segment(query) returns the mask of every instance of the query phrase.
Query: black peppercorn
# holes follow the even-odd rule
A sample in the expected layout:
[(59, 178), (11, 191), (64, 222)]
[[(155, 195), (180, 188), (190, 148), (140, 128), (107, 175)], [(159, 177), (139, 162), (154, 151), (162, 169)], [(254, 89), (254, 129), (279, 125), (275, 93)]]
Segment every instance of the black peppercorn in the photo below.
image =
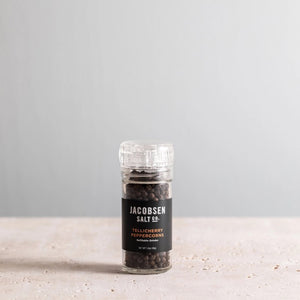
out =
[[(169, 199), (169, 183), (155, 184), (134, 184), (130, 183), (125, 185), (125, 190), (124, 199), (136, 199), (144, 201), (150, 201), (154, 199), (156, 201)], [(132, 268), (152, 269), (155, 268), (167, 268), (170, 264), (170, 257), (167, 252), (143, 252), (139, 253), (131, 251), (126, 251), (125, 256), (125, 265)]]

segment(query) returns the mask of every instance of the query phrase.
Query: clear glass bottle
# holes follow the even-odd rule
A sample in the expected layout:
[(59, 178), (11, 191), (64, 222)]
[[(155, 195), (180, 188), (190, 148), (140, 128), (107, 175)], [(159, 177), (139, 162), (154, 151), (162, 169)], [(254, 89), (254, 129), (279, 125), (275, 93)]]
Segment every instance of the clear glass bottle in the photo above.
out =
[(154, 141), (125, 141), (120, 146), (119, 154), (122, 179), (122, 238), (123, 260), (123, 270), (132, 273), (148, 274), (164, 272), (171, 268), (172, 230), (172, 185), (174, 154), (173, 144), (169, 143), (165, 143)]

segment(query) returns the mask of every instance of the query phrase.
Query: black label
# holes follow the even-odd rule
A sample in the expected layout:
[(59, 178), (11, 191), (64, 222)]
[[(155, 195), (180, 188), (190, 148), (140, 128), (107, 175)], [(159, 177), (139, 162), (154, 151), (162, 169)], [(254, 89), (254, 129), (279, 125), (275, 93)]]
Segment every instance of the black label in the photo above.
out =
[(146, 251), (157, 252), (168, 251), (172, 249), (172, 199), (161, 200), (157, 201), (145, 201), (129, 199), (122, 199), (122, 249), (129, 251), (137, 251), (142, 252)]

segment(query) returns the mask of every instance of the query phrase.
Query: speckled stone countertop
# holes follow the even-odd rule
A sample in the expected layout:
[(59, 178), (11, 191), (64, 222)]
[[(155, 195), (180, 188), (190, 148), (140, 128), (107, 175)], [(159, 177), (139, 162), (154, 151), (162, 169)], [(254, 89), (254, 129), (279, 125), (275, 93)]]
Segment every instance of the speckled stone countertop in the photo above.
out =
[(168, 272), (157, 275), (132, 275), (121, 272), (121, 220), (114, 218), (1, 218), (0, 223), (0, 299), (149, 299), (268, 299), (300, 299), (300, 219), (252, 218), (179, 218), (173, 221), (173, 268)]

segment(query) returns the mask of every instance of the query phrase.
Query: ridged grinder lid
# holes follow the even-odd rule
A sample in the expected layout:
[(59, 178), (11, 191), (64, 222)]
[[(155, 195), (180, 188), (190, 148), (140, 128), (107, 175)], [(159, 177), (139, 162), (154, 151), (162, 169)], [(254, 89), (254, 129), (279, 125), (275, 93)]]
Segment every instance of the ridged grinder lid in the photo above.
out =
[(119, 149), (119, 155), (120, 165), (122, 168), (143, 169), (162, 169), (168, 168), (173, 166), (174, 160), (174, 149), (173, 144), (168, 142), (140, 140), (131, 140), (122, 142)]

